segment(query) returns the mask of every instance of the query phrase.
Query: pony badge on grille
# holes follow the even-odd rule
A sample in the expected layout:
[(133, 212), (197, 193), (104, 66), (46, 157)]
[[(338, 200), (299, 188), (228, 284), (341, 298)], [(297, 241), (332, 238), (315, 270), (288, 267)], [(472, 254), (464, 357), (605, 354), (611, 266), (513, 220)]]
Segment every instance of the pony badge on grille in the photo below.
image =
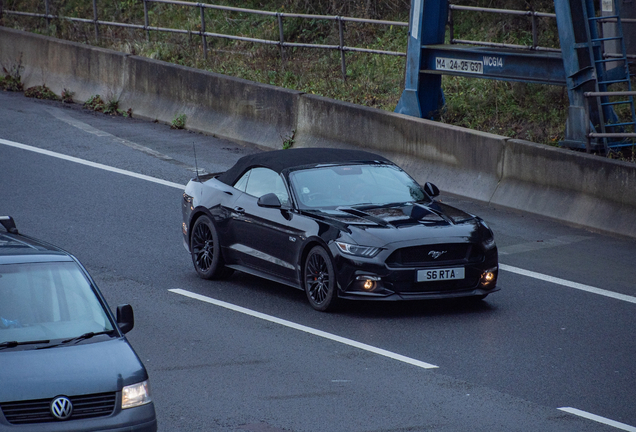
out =
[(429, 251), (428, 255), (432, 257), (433, 259), (437, 259), (438, 258), (442, 255), (448, 251), (436, 251), (432, 250), (430, 251)]

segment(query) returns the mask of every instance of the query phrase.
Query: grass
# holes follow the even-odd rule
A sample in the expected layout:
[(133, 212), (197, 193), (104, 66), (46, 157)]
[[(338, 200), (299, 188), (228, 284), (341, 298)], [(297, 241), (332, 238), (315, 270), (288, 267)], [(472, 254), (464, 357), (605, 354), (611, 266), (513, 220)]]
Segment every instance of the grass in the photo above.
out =
[[(153, 32), (101, 26), (99, 41), (91, 24), (54, 21), (47, 27), (44, 19), (4, 15), (4, 25), (117, 50), (156, 59), (390, 111), (394, 110), (404, 87), (406, 58), (362, 53), (346, 53), (346, 81), (341, 77), (340, 52), (305, 48), (286, 48), (282, 56), (279, 47), (208, 37), (208, 57), (203, 56), (203, 42), (200, 36)], [(563, 87), (444, 76), (441, 81), (447, 104), (440, 114), (440, 121), (473, 129), (556, 146), (564, 136), (568, 102), (567, 92)], [(338, 2), (330, 0), (207, 0), (211, 3), (271, 11), (362, 17), (405, 22), (409, 20), (410, 0), (342, 0)], [(531, 21), (526, 17), (457, 11), (453, 14), (455, 38), (518, 44), (532, 44)], [(273, 40), (279, 39), (277, 18), (242, 13), (206, 10), (206, 31)], [(345, 23), (345, 43), (351, 46), (406, 52), (407, 30), (403, 27)], [(284, 18), (285, 40), (289, 42), (338, 45), (339, 41), (337, 24), (333, 21)], [(150, 26), (201, 30), (200, 9), (149, 2)], [(142, 4), (136, 0), (97, 1), (101, 20), (144, 24)], [(554, 12), (553, 0), (500, 0), (456, 0), (461, 5)], [(52, 14), (89, 18), (93, 16), (91, 1), (66, 0), (52, 4)], [(540, 46), (559, 47), (555, 19), (541, 18), (538, 22)], [(43, 12), (43, 2), (36, 0), (5, 0), (5, 9)]]
[(184, 129), (186, 124), (186, 120), (187, 118), (185, 114), (180, 114), (176, 115), (171, 124), (171, 128), (174, 129)]

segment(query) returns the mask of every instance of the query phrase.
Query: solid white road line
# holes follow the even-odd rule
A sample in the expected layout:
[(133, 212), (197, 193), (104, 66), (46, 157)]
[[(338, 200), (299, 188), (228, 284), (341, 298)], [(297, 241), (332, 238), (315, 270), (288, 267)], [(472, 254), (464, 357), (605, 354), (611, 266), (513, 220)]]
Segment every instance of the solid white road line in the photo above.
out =
[(194, 299), (212, 304), (237, 312), (264, 320), (297, 330), (360, 349), (422, 368), (427, 369), (439, 368), (437, 366), (372, 346), (339, 336), (272, 316), (258, 312), (239, 306), (212, 298), (181, 289), (171, 289), (168, 291)]
[(632, 432), (636, 432), (636, 427), (635, 427), (622, 423), (593, 414), (575, 408), (567, 407), (561, 407), (563, 408), (558, 408), (559, 410), (591, 420), (617, 428), (625, 431)]
[(53, 157), (88, 166), (101, 169), (107, 171), (125, 175), (132, 177), (183, 190), (185, 189), (185, 185), (183, 185), (141, 174), (105, 165), (74, 157), (51, 151), (35, 147), (2, 139), (0, 139), (0, 143), (5, 145), (46, 155)]
[(590, 286), (562, 279), (542, 274), (503, 264), (499, 264), (499, 269), (506, 271), (544, 281), (596, 294), (616, 299), (636, 304), (636, 297), (631, 296), (618, 293)]

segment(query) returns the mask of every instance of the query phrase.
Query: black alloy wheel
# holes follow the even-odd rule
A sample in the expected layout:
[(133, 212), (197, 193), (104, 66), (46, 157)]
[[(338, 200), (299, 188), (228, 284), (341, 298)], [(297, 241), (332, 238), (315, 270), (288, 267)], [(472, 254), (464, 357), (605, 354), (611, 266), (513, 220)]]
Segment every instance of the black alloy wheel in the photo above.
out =
[(230, 276), (234, 270), (225, 267), (220, 251), (220, 246), (216, 229), (214, 225), (208, 216), (203, 215), (197, 219), (192, 229), (190, 244), (191, 256), (195, 269), (200, 277), (204, 279), (221, 279)]
[(307, 297), (311, 306), (318, 311), (327, 311), (333, 309), (337, 301), (336, 284), (335, 274), (331, 258), (326, 250), (320, 246), (314, 246), (310, 251), (305, 261), (304, 268), (304, 286)]

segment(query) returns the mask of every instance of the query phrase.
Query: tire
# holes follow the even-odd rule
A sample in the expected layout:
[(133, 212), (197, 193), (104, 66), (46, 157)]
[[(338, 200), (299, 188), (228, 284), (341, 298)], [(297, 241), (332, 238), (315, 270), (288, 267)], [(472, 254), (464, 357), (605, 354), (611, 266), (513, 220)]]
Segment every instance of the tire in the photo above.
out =
[(337, 302), (337, 286), (334, 269), (331, 258), (326, 250), (320, 246), (315, 246), (310, 251), (304, 263), (303, 270), (304, 287), (309, 303), (315, 310), (322, 311), (333, 310)]
[(190, 246), (192, 261), (196, 271), (201, 278), (206, 279), (222, 279), (230, 276), (234, 270), (226, 268), (220, 251), (220, 245), (216, 229), (209, 216), (203, 215), (197, 219), (191, 230)]

